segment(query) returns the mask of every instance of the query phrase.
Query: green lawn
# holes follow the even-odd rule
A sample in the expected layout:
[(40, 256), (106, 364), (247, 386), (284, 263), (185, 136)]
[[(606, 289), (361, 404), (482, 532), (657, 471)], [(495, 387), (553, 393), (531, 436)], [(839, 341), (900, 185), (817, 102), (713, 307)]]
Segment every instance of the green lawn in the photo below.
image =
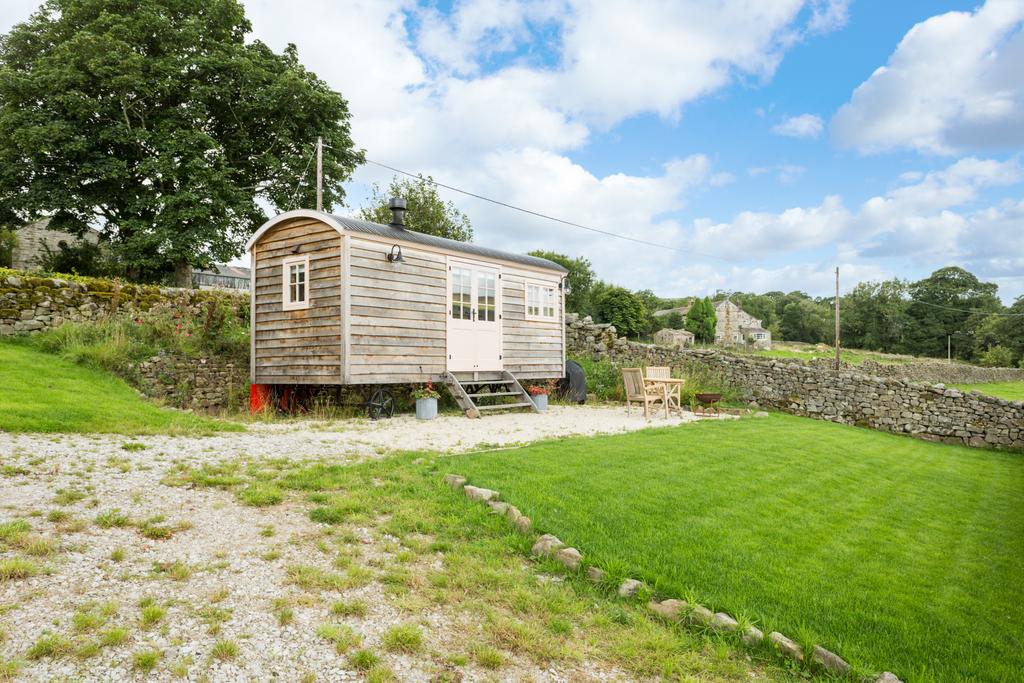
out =
[(242, 430), (242, 426), (158, 407), (146, 401), (124, 382), (108, 374), (73, 364), (58, 357), (34, 350), (25, 344), (17, 341), (1, 341), (0, 346), (0, 431), (17, 432), (85, 432), (139, 434), (162, 433), (206, 433), (221, 430)]
[[(820, 351), (809, 345), (805, 348), (773, 348), (769, 350), (751, 351), (752, 354), (773, 358), (790, 358), (808, 361), (814, 358), (821, 358), (830, 359), (834, 358), (834, 350), (830, 349)], [(840, 354), (841, 360), (852, 365), (859, 365), (867, 360), (871, 360), (884, 364), (902, 364), (911, 362), (915, 359), (909, 357), (878, 353), (869, 351), (841, 349)]]
[(984, 394), (1009, 400), (1024, 401), (1024, 381), (1008, 381), (1006, 382), (983, 383), (971, 384), (958, 384), (952, 385), (964, 391), (978, 391)]
[(471, 483), (496, 489), (533, 519), (539, 531), (550, 532), (581, 550), (588, 562), (637, 576), (667, 595), (697, 598), (710, 607), (757, 620), (763, 628), (821, 644), (867, 670), (892, 670), (908, 681), (1019, 681), (1024, 657), (1024, 455), (947, 446), (792, 416), (774, 415), (768, 419), (702, 423), (615, 436), (549, 442), (517, 450), (453, 457), (448, 470), (469, 476)]

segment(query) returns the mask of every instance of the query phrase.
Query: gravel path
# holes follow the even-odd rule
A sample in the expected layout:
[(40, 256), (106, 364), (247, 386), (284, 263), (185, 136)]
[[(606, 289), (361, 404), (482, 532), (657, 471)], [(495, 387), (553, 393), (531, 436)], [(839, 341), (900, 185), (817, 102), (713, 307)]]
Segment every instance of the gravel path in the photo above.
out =
[[(315, 549), (324, 542), (325, 528), (308, 520), (308, 507), (294, 501), (267, 508), (242, 507), (231, 492), (163, 485), (161, 481), (175, 463), (199, 464), (243, 457), (254, 459), (319, 457), (335, 462), (353, 462), (401, 448), (456, 452), (576, 434), (612, 433), (683, 422), (693, 417), (646, 421), (621, 409), (555, 406), (547, 414), (508, 414), (476, 420), (447, 416), (425, 423), (406, 416), (384, 421), (284, 422), (253, 424), (247, 432), (196, 438), (149, 436), (132, 439), (113, 435), (0, 435), (0, 525), (21, 517), (33, 527), (27, 537), (44, 539), (36, 562), (47, 572), (29, 578), (0, 581), (0, 663), (17, 657), (25, 663), (16, 680), (174, 680), (177, 674), (194, 681), (360, 680), (364, 677), (315, 632), (318, 624), (339, 620), (329, 614), (330, 601), (288, 583), (286, 568), (296, 562), (331, 570), (333, 556)], [(361, 637), (361, 646), (380, 652), (382, 632), (398, 624), (417, 623), (425, 630), (429, 652), (457, 648), (466, 628), (455, 615), (433, 605), (410, 611), (386, 596), (380, 582), (369, 580), (344, 591), (345, 600), (362, 599), (367, 614), (343, 620)], [(555, 680), (601, 680), (626, 678), (620, 673), (582, 661), (549, 670), (517, 657), (495, 674), (468, 664), (453, 678), (438, 678), (448, 669), (426, 655), (387, 654), (385, 662), (400, 680), (516, 679)], [(397, 548), (373, 523), (357, 529), (352, 562), (368, 567), (387, 566)], [(163, 515), (161, 525), (179, 529), (167, 540), (150, 540), (132, 526), (102, 528), (92, 520), (115, 507), (134, 521)], [(30, 649), (48, 631), (70, 638), (65, 656), (25, 659)], [(80, 649), (114, 626), (127, 629), (126, 641), (85, 655)], [(146, 677), (133, 663), (134, 653), (151, 648), (163, 653), (157, 667)], [(76, 625), (75, 610), (97, 611), (104, 602), (110, 604), (104, 625)], [(166, 613), (150, 627), (140, 626), (141, 602), (149, 598)], [(235, 642), (239, 651), (233, 658), (217, 659), (211, 653), (218, 640)], [(4, 544), (0, 535), (0, 560), (29, 553), (30, 545)], [(291, 623), (278, 622), (283, 607), (292, 611)], [(128, 441), (144, 444), (138, 451), (122, 448)], [(46, 552), (46, 539), (58, 547), (55, 553)]]

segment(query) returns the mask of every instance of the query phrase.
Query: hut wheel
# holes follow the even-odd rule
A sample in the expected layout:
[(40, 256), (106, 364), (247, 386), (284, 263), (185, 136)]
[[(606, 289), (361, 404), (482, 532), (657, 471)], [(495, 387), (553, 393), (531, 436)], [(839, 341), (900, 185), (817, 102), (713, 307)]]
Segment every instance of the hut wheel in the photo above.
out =
[(366, 405), (370, 419), (375, 420), (382, 418), (391, 418), (393, 414), (395, 403), (394, 396), (390, 390), (386, 389), (378, 388), (372, 394)]

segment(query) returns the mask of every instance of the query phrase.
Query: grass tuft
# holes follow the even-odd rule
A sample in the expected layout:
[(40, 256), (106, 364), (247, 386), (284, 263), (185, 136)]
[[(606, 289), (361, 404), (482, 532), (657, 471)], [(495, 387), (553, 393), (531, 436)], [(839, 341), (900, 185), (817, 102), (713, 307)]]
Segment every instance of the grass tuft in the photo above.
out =
[(132, 657), (132, 663), (134, 669), (143, 673), (150, 673), (157, 665), (162, 657), (162, 652), (155, 649), (148, 649), (135, 652)]
[(237, 492), (237, 496), (240, 502), (247, 506), (262, 507), (276, 505), (280, 503), (284, 500), (284, 493), (280, 488), (272, 484), (261, 482), (255, 482)]
[(235, 659), (238, 656), (239, 650), (238, 644), (234, 641), (230, 640), (217, 640), (211, 650), (211, 656), (220, 661), (226, 661)]
[(384, 632), (381, 639), (384, 648), (390, 652), (412, 653), (417, 652), (422, 649), (423, 643), (423, 635), (421, 629), (414, 624), (395, 625)]
[(120, 508), (114, 508), (109, 510), (102, 512), (95, 517), (94, 521), (96, 525), (103, 529), (116, 528), (123, 528), (131, 525), (131, 520), (129, 516), (121, 512)]
[(29, 559), (15, 556), (0, 560), (0, 582), (23, 579), (39, 574), (42, 570), (39, 565)]

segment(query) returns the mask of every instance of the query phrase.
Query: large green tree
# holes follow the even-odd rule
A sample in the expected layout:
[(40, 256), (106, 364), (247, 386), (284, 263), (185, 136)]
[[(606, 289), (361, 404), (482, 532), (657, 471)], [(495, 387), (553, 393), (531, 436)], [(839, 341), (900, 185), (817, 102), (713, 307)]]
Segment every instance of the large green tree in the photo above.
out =
[(470, 219), (450, 201), (446, 202), (439, 196), (436, 186), (431, 177), (401, 178), (395, 176), (386, 189), (374, 183), (367, 205), (360, 209), (359, 215), (362, 219), (382, 224), (390, 224), (393, 214), (389, 207), (390, 198), (405, 198), (407, 208), (404, 220), (407, 228), (414, 231), (461, 241), (471, 241), (473, 234)]
[(971, 273), (959, 267), (946, 267), (933, 272), (930, 276), (908, 286), (911, 300), (907, 308), (907, 314), (910, 319), (904, 350), (915, 355), (945, 356), (947, 351), (947, 335), (950, 339), (953, 355), (966, 360), (974, 359), (982, 350), (975, 344), (975, 335), (990, 313), (1001, 312), (1003, 307), (997, 296), (998, 286), (993, 283), (984, 283)]
[(604, 289), (596, 300), (596, 309), (599, 322), (614, 324), (618, 333), (627, 336), (638, 336), (645, 331), (647, 322), (647, 311), (642, 299), (625, 288), (612, 286)]
[(174, 270), (178, 284), (186, 283), (191, 267), (237, 257), (247, 238), (265, 219), (261, 201), (280, 210), (313, 204), (314, 183), (296, 184), (305, 178), (315, 138), (321, 134), (328, 146), (324, 152), (324, 203), (328, 207), (344, 199), (342, 184), (363, 158), (352, 146), (347, 101), (299, 63), (294, 45), (279, 56), (258, 40), (247, 40), (251, 27), (238, 0), (50, 0), (0, 41), (0, 223), (49, 215), (52, 227), (81, 233), (89, 225), (99, 228), (113, 255), (131, 274), (152, 276)]
[(716, 334), (717, 320), (715, 307), (709, 296), (702, 299), (695, 299), (686, 314), (685, 328), (694, 334), (696, 341), (700, 343), (714, 343)]
[(568, 271), (566, 278), (568, 289), (565, 298), (566, 310), (583, 315), (593, 315), (593, 303), (591, 297), (595, 276), (592, 266), (589, 260), (583, 257), (574, 258), (556, 252), (537, 250), (528, 253), (533, 256), (547, 259), (565, 267)]

